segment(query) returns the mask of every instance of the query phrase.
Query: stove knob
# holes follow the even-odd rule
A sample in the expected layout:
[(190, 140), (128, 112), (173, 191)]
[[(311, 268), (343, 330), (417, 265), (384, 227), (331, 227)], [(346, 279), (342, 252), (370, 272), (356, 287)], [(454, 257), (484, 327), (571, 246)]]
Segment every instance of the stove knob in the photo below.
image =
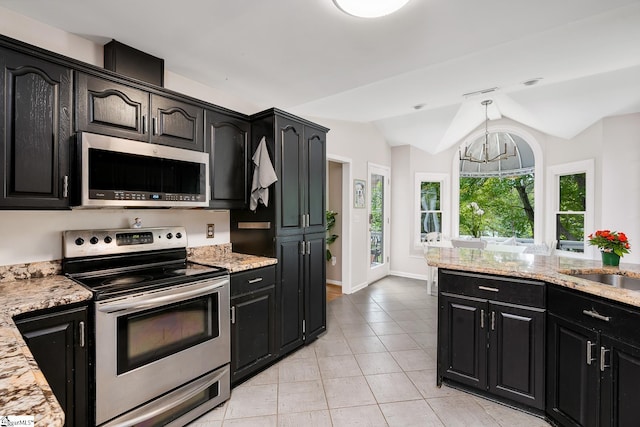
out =
[(172, 233), (167, 233), (166, 238), (168, 239), (172, 239), (173, 235)]
[(108, 244), (112, 242), (112, 237), (111, 237), (107, 235), (106, 237), (105, 235), (104, 242)]
[(182, 234), (179, 232), (177, 233), (176, 233), (175, 237), (178, 239), (182, 238)]
[(83, 245), (84, 243), (84, 239), (80, 237), (79, 237), (75, 240), (75, 244), (79, 246)]
[(94, 236), (90, 239), (90, 243), (94, 245), (98, 243), (99, 241), (100, 240), (96, 237)]

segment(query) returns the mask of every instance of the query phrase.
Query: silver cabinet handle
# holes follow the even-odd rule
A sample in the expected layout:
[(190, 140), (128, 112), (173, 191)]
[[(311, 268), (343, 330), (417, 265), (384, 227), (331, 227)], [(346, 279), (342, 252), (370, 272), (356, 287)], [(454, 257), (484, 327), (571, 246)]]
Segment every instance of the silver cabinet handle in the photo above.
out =
[(607, 348), (601, 346), (600, 351), (600, 370), (603, 371), (607, 368), (611, 366), (610, 365), (606, 365), (605, 361), (606, 355), (606, 353), (610, 351), (609, 349), (605, 349)]
[(157, 118), (155, 117), (154, 116), (152, 120), (153, 122), (153, 135), (157, 135), (158, 134), (157, 127)]
[(236, 315), (236, 308), (237, 307), (233, 306), (231, 308), (231, 324), (235, 324), (236, 322), (235, 313)]
[(499, 292), (499, 289), (497, 288), (482, 286), (478, 286), (478, 289), (481, 290), (489, 291), (494, 292)]
[(591, 365), (592, 363), (595, 359), (593, 356), (593, 349), (596, 345), (590, 341), (587, 341), (586, 346), (586, 361), (587, 365)]
[(84, 348), (86, 344), (86, 338), (85, 323), (86, 322), (83, 321), (79, 322), (79, 343), (80, 347)]
[(591, 310), (583, 310), (583, 314), (596, 319), (601, 320), (608, 322), (612, 319), (608, 316), (604, 316), (598, 313), (593, 309)]
[(480, 320), (480, 325), (481, 329), (484, 329), (484, 317), (485, 317), (484, 313), (484, 309), (481, 309)]
[(142, 118), (142, 128), (143, 134), (146, 134), (148, 132), (147, 125), (147, 121), (146, 116), (143, 115)]
[(495, 329), (495, 311), (492, 311), (491, 314), (491, 330), (494, 331)]
[(304, 241), (301, 241), (300, 244), (301, 248), (300, 250), (300, 254), (304, 256), (307, 253), (305, 252), (306, 246)]
[(260, 282), (264, 279), (261, 277), (257, 277), (259, 278), (256, 278), (248, 280), (248, 283), (251, 284)]
[(312, 242), (308, 241), (306, 243), (307, 248), (306, 252), (309, 256), (311, 252), (311, 243)]
[(63, 179), (63, 198), (68, 198), (69, 190), (69, 179), (68, 175), (65, 175)]

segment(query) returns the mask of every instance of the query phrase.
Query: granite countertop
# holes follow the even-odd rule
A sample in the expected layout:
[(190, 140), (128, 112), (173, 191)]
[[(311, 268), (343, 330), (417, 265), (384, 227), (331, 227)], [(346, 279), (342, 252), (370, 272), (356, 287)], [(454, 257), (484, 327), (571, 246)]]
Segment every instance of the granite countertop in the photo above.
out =
[(640, 278), (640, 265), (620, 263), (620, 267), (603, 267), (600, 261), (564, 257), (514, 253), (462, 248), (453, 249), (447, 248), (430, 247), (424, 254), (428, 265), (442, 268), (516, 277), (535, 279), (577, 290), (589, 294), (638, 307), (640, 307), (640, 291), (623, 289), (580, 278), (574, 277), (568, 274), (614, 273), (636, 278)]
[(0, 282), (0, 415), (34, 415), (36, 426), (62, 426), (64, 422), (64, 413), (17, 328), (12, 318), (17, 315), (33, 311), (87, 301), (92, 298), (92, 294), (82, 286), (61, 275), (52, 275), (46, 277), (12, 281)]
[(201, 248), (194, 248), (190, 249), (188, 254), (189, 260), (200, 263), (213, 265), (226, 268), (228, 269), (230, 273), (235, 273), (276, 264), (278, 259), (237, 253), (229, 251), (220, 250), (213, 247), (203, 247)]

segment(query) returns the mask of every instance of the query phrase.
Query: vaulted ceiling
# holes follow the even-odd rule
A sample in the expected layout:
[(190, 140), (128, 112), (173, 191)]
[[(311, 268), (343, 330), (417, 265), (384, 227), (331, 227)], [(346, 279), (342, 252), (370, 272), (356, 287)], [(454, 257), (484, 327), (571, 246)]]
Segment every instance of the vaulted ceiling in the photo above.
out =
[[(0, 0), (0, 6), (102, 44), (114, 39), (164, 59), (166, 69), (245, 99), (261, 108), (275, 106), (303, 116), (375, 123), (391, 145), (410, 144), (435, 154), (456, 144), (485, 120), (481, 100), (493, 98), (491, 117), (506, 117), (553, 136), (570, 139), (603, 117), (640, 111), (640, 0), (458, 0), (411, 0), (401, 11), (386, 17), (368, 20), (348, 16), (335, 7), (332, 0), (191, 0), (182, 2), (161, 0)], [(524, 82), (541, 78), (537, 84), (525, 86)]]

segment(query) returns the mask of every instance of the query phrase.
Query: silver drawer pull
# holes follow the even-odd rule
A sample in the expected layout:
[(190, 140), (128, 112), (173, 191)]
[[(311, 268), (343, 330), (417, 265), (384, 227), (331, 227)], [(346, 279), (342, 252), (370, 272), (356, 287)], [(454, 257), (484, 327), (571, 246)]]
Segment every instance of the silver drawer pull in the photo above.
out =
[(256, 278), (248, 280), (248, 283), (251, 284), (260, 282), (264, 279), (260, 277), (258, 278)]
[(608, 322), (612, 319), (608, 316), (604, 316), (598, 313), (593, 309), (591, 310), (583, 310), (583, 314), (596, 319), (601, 320)]
[(484, 329), (484, 318), (485, 316), (484, 309), (481, 309), (480, 320), (480, 325), (481, 329)]
[(499, 289), (497, 288), (482, 286), (478, 286), (478, 289), (481, 290), (489, 291), (494, 292), (499, 292)]

